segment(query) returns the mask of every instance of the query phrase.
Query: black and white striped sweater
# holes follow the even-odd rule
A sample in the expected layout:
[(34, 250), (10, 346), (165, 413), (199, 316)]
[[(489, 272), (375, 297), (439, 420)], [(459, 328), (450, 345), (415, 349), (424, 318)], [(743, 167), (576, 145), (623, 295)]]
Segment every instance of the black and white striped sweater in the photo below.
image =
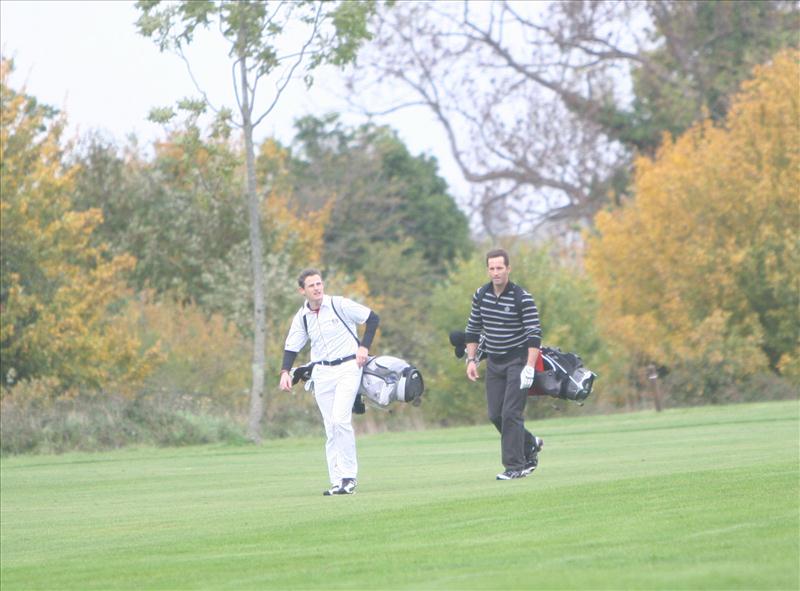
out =
[(481, 334), (485, 335), (485, 349), (490, 358), (500, 358), (512, 353), (527, 352), (527, 348), (539, 348), (541, 344), (541, 330), (538, 311), (532, 295), (516, 284), (509, 282), (499, 297), (495, 296), (491, 283), (478, 289), (473, 296), (471, 311), (466, 327), (465, 342), (470, 343), (478, 343)]

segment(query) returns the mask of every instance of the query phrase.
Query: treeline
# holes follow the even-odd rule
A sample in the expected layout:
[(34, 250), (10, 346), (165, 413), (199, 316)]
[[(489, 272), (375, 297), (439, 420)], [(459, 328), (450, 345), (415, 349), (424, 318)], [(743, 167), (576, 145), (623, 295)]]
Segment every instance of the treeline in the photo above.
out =
[[(2, 453), (110, 447), (142, 442), (165, 445), (219, 441), (244, 441), (251, 364), (252, 293), (242, 149), (224, 118), (204, 128), (192, 112), (169, 126), (148, 156), (133, 143), (123, 146), (92, 134), (72, 144), (63, 142), (64, 116), (10, 85), (11, 62), (2, 61), (2, 281), (1, 292)], [(701, 120), (673, 140), (667, 135), (654, 157), (637, 160), (627, 200), (601, 212), (581, 242), (506, 236), (498, 241), (512, 251), (513, 278), (532, 291), (540, 308), (546, 344), (579, 353), (600, 378), (586, 410), (607, 411), (661, 404), (667, 406), (796, 396), (800, 377), (800, 248), (798, 51), (784, 51), (756, 70), (735, 96), (723, 121)], [(326, 273), (326, 290), (366, 302), (382, 316), (381, 330), (372, 352), (405, 357), (422, 368), (428, 389), (420, 408), (371, 409), (356, 421), (361, 429), (407, 428), (484, 422), (483, 390), (468, 381), (446, 338), (450, 330), (464, 327), (472, 291), (485, 281), (484, 244), (470, 239), (468, 220), (455, 204), (433, 158), (413, 155), (390, 128), (369, 124), (348, 128), (334, 115), (302, 119), (289, 146), (267, 139), (258, 148), (257, 164), (268, 324), (265, 435), (277, 438), (320, 430), (314, 398), (300, 389), (292, 395), (277, 390), (277, 375), (288, 322), (301, 302), (294, 280), (301, 267), (318, 266)], [(576, 408), (541, 399), (530, 404), (532, 416), (576, 412)]]

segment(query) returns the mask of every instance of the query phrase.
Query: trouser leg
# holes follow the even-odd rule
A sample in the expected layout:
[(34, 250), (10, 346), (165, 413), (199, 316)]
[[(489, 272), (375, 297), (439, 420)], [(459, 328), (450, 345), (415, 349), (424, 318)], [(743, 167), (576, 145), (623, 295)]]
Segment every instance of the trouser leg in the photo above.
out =
[(527, 391), (519, 388), (519, 380), (524, 361), (519, 358), (507, 362), (497, 363), (489, 360), (487, 367), (486, 388), (488, 413), (490, 420), (501, 434), (501, 451), (502, 463), (506, 469), (520, 470), (524, 467), (526, 454), (533, 444), (533, 435), (526, 430), (524, 424), (524, 412), (527, 400)]
[(505, 395), (505, 375), (496, 364), (489, 360), (487, 363), (487, 372), (485, 381), (487, 405), (488, 417), (500, 433), (502, 433), (502, 412), (503, 402)]
[(344, 365), (355, 366), (342, 371), (336, 386), (332, 416), (333, 437), (337, 455), (336, 470), (336, 475), (339, 479), (348, 478), (357, 478), (358, 468), (354, 430), (352, 424), (352, 409), (361, 379), (361, 370), (353, 360)]
[(356, 478), (358, 469), (354, 431), (352, 425), (352, 407), (360, 382), (361, 370), (353, 360), (336, 367), (315, 366), (314, 377), (315, 397), (322, 416), (326, 435), (325, 451), (330, 481), (335, 484), (346, 478)]
[(315, 398), (322, 417), (326, 436), (325, 449), (329, 478), (331, 484), (336, 484), (340, 481), (336, 479), (336, 457), (333, 433), (333, 415), (334, 389), (324, 383), (321, 379), (315, 378), (314, 383), (314, 388)]

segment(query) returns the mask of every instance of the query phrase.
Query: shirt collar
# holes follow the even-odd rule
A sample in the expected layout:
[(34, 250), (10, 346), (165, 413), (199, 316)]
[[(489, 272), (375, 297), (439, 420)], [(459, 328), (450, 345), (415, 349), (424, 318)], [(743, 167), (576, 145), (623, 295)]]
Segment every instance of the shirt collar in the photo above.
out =
[[(499, 297), (505, 294), (510, 292), (514, 289), (515, 285), (511, 280), (509, 280), (500, 295), (495, 297)], [(492, 293), (494, 295), (493, 285), (490, 281), (489, 285), (489, 289), (488, 291)]]
[[(320, 310), (324, 307), (330, 306), (330, 295), (325, 294), (320, 305)], [(313, 313), (317, 312), (310, 308), (308, 300), (306, 300), (303, 307), (305, 313)]]

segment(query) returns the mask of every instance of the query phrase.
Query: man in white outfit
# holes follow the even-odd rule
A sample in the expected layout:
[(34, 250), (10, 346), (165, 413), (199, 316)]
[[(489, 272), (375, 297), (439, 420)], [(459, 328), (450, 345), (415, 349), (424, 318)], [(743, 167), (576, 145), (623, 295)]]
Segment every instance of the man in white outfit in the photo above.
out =
[[(352, 425), (352, 410), (361, 380), (362, 369), (368, 360), (368, 352), (379, 323), (379, 317), (367, 307), (347, 298), (325, 295), (321, 273), (314, 269), (305, 269), (298, 278), (299, 291), (307, 300), (294, 317), (286, 339), (280, 379), (280, 389), (290, 392), (292, 385), (290, 370), (298, 352), (311, 340), (310, 360), (314, 363), (311, 376), (316, 401), (322, 415), (327, 439), (325, 447), (331, 486), (323, 494), (327, 496), (355, 493), (358, 469), (354, 431)], [(356, 324), (366, 324), (364, 335), (359, 342), (356, 331)]]

